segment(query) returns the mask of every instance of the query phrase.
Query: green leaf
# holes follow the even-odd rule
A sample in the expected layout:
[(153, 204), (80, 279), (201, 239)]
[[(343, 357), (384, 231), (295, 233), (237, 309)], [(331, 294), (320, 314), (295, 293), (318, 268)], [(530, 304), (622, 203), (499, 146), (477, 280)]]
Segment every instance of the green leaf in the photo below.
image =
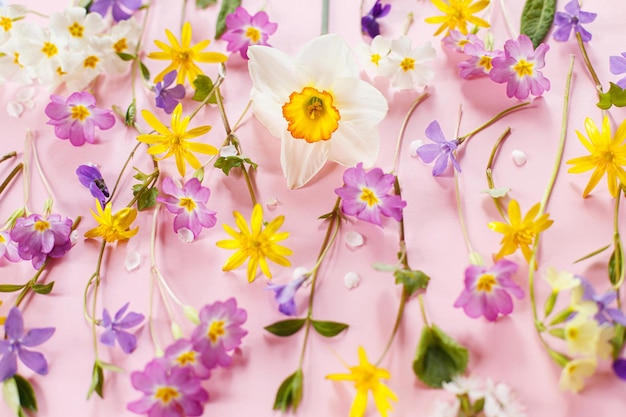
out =
[(620, 356), (626, 341), (626, 328), (622, 325), (616, 322), (615, 327), (615, 334), (611, 342), (613, 346), (613, 359), (618, 359)]
[(196, 7), (197, 7), (201, 9), (205, 9), (211, 5), (213, 5), (217, 3), (217, 0), (196, 0)]
[(327, 337), (333, 337), (337, 335), (349, 327), (347, 324), (337, 322), (329, 321), (320, 321), (312, 320), (312, 324), (315, 330), (321, 335)]
[(372, 268), (375, 270), (383, 272), (392, 272), (397, 270), (397, 265), (386, 264), (384, 263), (377, 262), (372, 264)]
[(624, 255), (620, 244), (618, 243), (615, 248), (610, 257), (608, 265), (608, 273), (610, 282), (614, 285), (621, 281), (621, 278), (624, 272)]
[(205, 172), (204, 168), (202, 166), (193, 172), (193, 177), (198, 179), (201, 183), (202, 182), (204, 178)]
[(16, 380), (12, 377), (5, 380), (2, 387), (3, 395), (4, 400), (7, 405), (17, 416), (22, 417), (24, 416), (20, 402), (19, 392), (17, 386)]
[(142, 61), (139, 61), (139, 64), (142, 76), (146, 81), (149, 81), (150, 79), (150, 74), (149, 70)]
[(150, 187), (152, 188), (146, 189), (142, 192), (137, 200), (137, 208), (140, 212), (151, 208), (156, 205), (156, 198), (158, 195), (158, 189), (155, 187)]
[(430, 328), (426, 326), (423, 328), (415, 359), (413, 363), (413, 369), (418, 378), (428, 386), (436, 388), (440, 388), (443, 382), (451, 381), (453, 377), (464, 373), (468, 362), (468, 353), (467, 349), (460, 345), (453, 339), (433, 324)]
[(552, 326), (562, 323), (568, 319), (574, 311), (572, 309), (568, 307), (561, 311), (550, 321), (549, 325)]
[(87, 395), (87, 399), (89, 399), (91, 395), (95, 392), (102, 398), (104, 398), (103, 395), (104, 373), (102, 367), (97, 360), (94, 364), (92, 375), (92, 381)]
[(126, 112), (125, 117), (125, 125), (128, 126), (133, 126), (135, 122), (136, 118), (136, 102), (134, 98), (132, 102), (129, 106)]
[(16, 373), (13, 377), (14, 381), (15, 380), (19, 396), (19, 399), (21, 407), (28, 410), (36, 412), (37, 410), (37, 402), (35, 393), (33, 388), (29, 381)]
[(608, 92), (599, 94), (599, 101), (596, 106), (604, 110), (608, 110), (611, 106), (622, 107), (626, 107), (626, 91), (616, 84), (610, 82), (610, 87)]
[(296, 412), (302, 398), (303, 388), (302, 390), (303, 380), (303, 374), (301, 369), (298, 369), (297, 371), (286, 378), (282, 383), (278, 389), (273, 407), (274, 410), (280, 410), (285, 413), (291, 406), (293, 412)]
[[(147, 179), (148, 179), (149, 175), (145, 173), (142, 172), (142, 171), (135, 167), (132, 168), (138, 172), (132, 177), (138, 180), (143, 182), (144, 181)], [(134, 186), (133, 189), (134, 191)]]
[(0, 285), (0, 292), (15, 292), (19, 291), (25, 287), (27, 285), (18, 285), (6, 284), (2, 284), (4, 285)]
[(107, 370), (109, 371), (116, 372), (120, 373), (125, 371), (121, 368), (112, 364), (105, 362), (99, 362), (102, 368)]
[(230, 14), (235, 12), (235, 9), (241, 5), (241, 0), (223, 0), (218, 16), (216, 26), (216, 30), (215, 39), (219, 39), (226, 30), (226, 16)]
[(420, 289), (426, 289), (428, 285), (430, 278), (425, 274), (421, 271), (417, 270), (411, 270), (402, 269), (394, 271), (394, 275), (396, 279), (396, 284), (402, 284), (405, 288), (409, 296), (410, 296)]
[(217, 168), (221, 169), (224, 173), (224, 174), (228, 176), (232, 168), (242, 167), (244, 160), (238, 156), (228, 156), (226, 157), (219, 157), (216, 161), (214, 165)]
[(535, 48), (541, 43), (551, 28), (556, 8), (556, 0), (526, 0), (526, 2), (522, 13), (520, 30), (522, 34), (526, 34), (531, 40)]
[(212, 93), (213, 87), (214, 85), (211, 79), (205, 75), (201, 74), (196, 77), (193, 83), (195, 90), (194, 96), (191, 98), (195, 101), (202, 102), (206, 99), (209, 94), (212, 95), (206, 103), (217, 104), (215, 92)]
[(485, 399), (484, 397), (481, 397), (473, 404), (472, 409), (473, 414), (476, 415), (482, 411), (483, 411), (484, 407)]
[(119, 52), (115, 53), (124, 61), (130, 61), (135, 59), (136, 57), (136, 56), (131, 54)]
[(548, 331), (549, 334), (553, 336), (564, 340), (565, 338), (565, 330), (562, 328), (553, 328)]
[(273, 334), (282, 337), (289, 336), (294, 334), (302, 328), (306, 321), (306, 319), (288, 319), (290, 320), (279, 321), (263, 328)]
[(590, 258), (600, 253), (601, 253), (612, 246), (611, 244), (605, 246), (604, 247), (590, 253), (574, 261), (573, 263), (577, 263)]
[(557, 291), (553, 291), (548, 297), (545, 302), (544, 307), (544, 318), (546, 318), (550, 315), (553, 310), (558, 297), (558, 293)]
[(52, 282), (51, 282), (47, 284), (36, 284), (32, 286), (32, 290), (37, 293), (40, 294), (45, 295), (49, 294), (52, 290), (55, 283), (53, 280)]

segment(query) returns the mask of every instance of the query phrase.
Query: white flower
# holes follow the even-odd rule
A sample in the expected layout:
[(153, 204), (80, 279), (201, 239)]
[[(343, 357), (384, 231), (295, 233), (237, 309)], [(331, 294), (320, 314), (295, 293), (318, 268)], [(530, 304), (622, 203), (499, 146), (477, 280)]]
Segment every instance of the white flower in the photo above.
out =
[(124, 53), (133, 54), (140, 36), (141, 36), (141, 29), (138, 23), (133, 19), (127, 19), (119, 22), (111, 28), (108, 38), (110, 42), (110, 47), (114, 53)]
[(39, 79), (40, 83), (47, 85), (52, 89), (64, 81), (64, 76), (72, 70), (71, 58), (62, 39), (53, 36), (47, 31), (36, 25), (27, 25), (21, 32), (20, 40), (18, 42), (17, 50), (19, 54), (19, 62), (23, 65), (31, 67), (35, 77)]
[(552, 289), (552, 291), (557, 293), (566, 290), (572, 289), (579, 286), (581, 283), (580, 279), (575, 277), (573, 274), (566, 271), (557, 272), (555, 268), (549, 267), (543, 276)]
[(462, 395), (467, 394), (472, 401), (483, 397), (485, 393), (484, 382), (480, 379), (476, 377), (467, 377), (459, 375), (453, 378), (452, 381), (442, 383), (442, 388), (447, 391), (456, 395)]
[(393, 71), (393, 66), (388, 57), (391, 47), (392, 40), (379, 35), (372, 40), (370, 45), (363, 43), (357, 47), (357, 52), (363, 66), (367, 73), (373, 76), (389, 76)]
[(440, 400), (436, 402), (431, 413), (430, 412), (430, 417), (457, 417), (459, 412), (460, 406), (460, 401), (456, 397), (452, 403)]
[(485, 396), (484, 411), (485, 417), (525, 417), (524, 408), (519, 402), (509, 386), (501, 382), (494, 385), (493, 381), (489, 380), (487, 382), (487, 390)]
[(266, 126), (272, 135), (281, 138), (281, 165), (289, 187), (298, 188), (304, 185), (330, 160), (346, 166), (353, 166), (360, 162), (366, 167), (370, 167), (377, 159), (379, 148), (379, 134), (376, 126), (384, 117), (387, 111), (387, 101), (377, 89), (358, 78), (358, 69), (351, 55), (349, 47), (340, 36), (332, 34), (318, 37), (308, 42), (296, 56), (292, 57), (274, 48), (256, 45), (249, 48), (249, 70), (253, 84), (251, 93), (252, 107), (257, 119)]
[(31, 67), (23, 65), (20, 59), (20, 44), (19, 39), (22, 39), (21, 33), (26, 26), (22, 23), (19, 24), (15, 23), (13, 30), (14, 35), (7, 41), (0, 46), (0, 81), (10, 81), (16, 84), (23, 85), (28, 85), (33, 83), (33, 79), (35, 75)]
[(68, 7), (61, 13), (55, 13), (50, 16), (49, 23), (49, 27), (52, 33), (70, 47), (71, 51), (79, 50), (87, 44), (87, 40), (105, 29), (105, 24), (103, 18), (97, 13), (86, 13), (86, 9), (82, 7)]
[(393, 72), (393, 78), (392, 85), (397, 88), (402, 89), (410, 89), (416, 86), (425, 86), (431, 80), (434, 75), (434, 71), (430, 68), (428, 62), (433, 60), (436, 53), (430, 42), (416, 48), (412, 49), (411, 41), (408, 37), (403, 35), (398, 39), (392, 41), (391, 46), (391, 51), (389, 55), (389, 59), (392, 64)]
[(575, 359), (567, 363), (567, 364), (562, 371), (559, 382), (559, 387), (564, 391), (568, 390), (575, 393), (581, 391), (584, 386), (584, 379), (594, 374), (597, 363), (595, 358), (591, 357), (592, 358), (583, 358)]
[(119, 57), (111, 54), (107, 54), (107, 49), (108, 42), (104, 39), (92, 37), (80, 52), (76, 52), (72, 54), (72, 58), (75, 63), (75, 69), (66, 75), (66, 83), (69, 89), (75, 91), (83, 89), (101, 73), (116, 71), (115, 64), (120, 61)]
[(20, 5), (9, 5), (7, 6), (1, 5), (0, 10), (0, 45), (10, 39), (15, 28), (17, 22), (25, 16), (27, 12), (26, 6)]

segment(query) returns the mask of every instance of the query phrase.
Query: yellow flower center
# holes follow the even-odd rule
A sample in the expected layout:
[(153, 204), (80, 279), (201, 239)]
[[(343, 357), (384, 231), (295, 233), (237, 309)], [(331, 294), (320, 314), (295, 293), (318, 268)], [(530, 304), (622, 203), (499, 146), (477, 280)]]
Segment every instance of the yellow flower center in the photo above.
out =
[(212, 343), (216, 343), (220, 337), (224, 335), (225, 333), (224, 326), (224, 322), (220, 320), (216, 320), (211, 322), (208, 332), (207, 336), (208, 336)]
[(54, 44), (49, 42), (45, 42), (41, 50), (41, 52), (45, 54), (47, 56), (46, 57), (50, 58), (57, 54), (58, 52), (58, 48)]
[(154, 395), (156, 399), (160, 400), (165, 406), (174, 399), (178, 398), (180, 396), (179, 392), (175, 389), (169, 386), (165, 386), (158, 389)]
[(378, 66), (381, 58), (382, 57), (378, 54), (372, 54), (371, 57), (371, 61), (374, 65)]
[(19, 54), (18, 52), (14, 52), (14, 58), (13, 63), (21, 67), (23, 67), (21, 63), (19, 61)]
[(193, 199), (186, 197), (182, 197), (179, 202), (179, 206), (182, 207), (189, 212), (190, 212), (194, 211), (197, 206)]
[(459, 47), (464, 48), (464, 47), (468, 42), (469, 44), (469, 40), (467, 39), (462, 39), (458, 41), (457, 44)]
[(60, 66), (56, 68), (56, 73), (60, 76), (66, 75), (68, 73), (64, 71), (63, 70), (61, 66)]
[(127, 42), (125, 38), (122, 38), (112, 45), (115, 52), (120, 53), (124, 51), (128, 48)]
[(534, 63), (521, 59), (513, 66), (513, 70), (516, 72), (518, 77), (531, 76), (532, 76), (533, 72)]
[(42, 232), (48, 229), (49, 229), (50, 225), (49, 222), (41, 220), (37, 221), (36, 221), (33, 227), (38, 232)]
[(84, 31), (84, 27), (77, 22), (74, 22), (70, 27), (69, 25), (68, 30), (72, 36), (78, 38), (82, 38), (83, 36)]
[(187, 50), (182, 50), (178, 52), (178, 62), (182, 65), (188, 64), (188, 63), (192, 62), (191, 56), (194, 52)]
[(176, 358), (176, 361), (179, 365), (184, 366), (191, 363), (192, 364), (196, 362), (196, 352), (192, 351), (188, 351), (183, 353)]
[(578, 329), (574, 327), (571, 327), (567, 329), (567, 338), (571, 340), (574, 340), (578, 338), (579, 333)]
[(77, 119), (82, 122), (83, 121), (87, 118), (90, 114), (89, 110), (85, 107), (81, 105), (76, 105), (78, 106), (73, 106), (71, 109), (71, 115), (72, 119)]
[(490, 293), (497, 282), (495, 278), (492, 274), (482, 274), (478, 279), (477, 285), (476, 286), (476, 290), (479, 291), (486, 292)]
[(492, 61), (492, 57), (490, 57), (485, 55), (481, 57), (478, 63), (478, 65), (484, 68), (486, 72), (487, 71), (491, 71), (492, 67), (493, 69)]
[(326, 91), (320, 91), (311, 87), (306, 87), (300, 92), (294, 92), (289, 96), (289, 101), (282, 106), (283, 117), (287, 120), (289, 131), (295, 139), (305, 139), (309, 144), (323, 140), (329, 140), (333, 132), (337, 131), (340, 114), (337, 108), (333, 106), (334, 98), (332, 94)]
[(415, 68), (415, 61), (413, 58), (407, 57), (401, 61), (400, 65), (401, 69), (405, 72), (416, 69)]
[(516, 231), (514, 236), (516, 241), (520, 244), (524, 244), (529, 245), (533, 242), (535, 236), (535, 232), (529, 227), (524, 227), (521, 229)]
[(367, 203), (368, 207), (371, 207), (379, 203), (379, 200), (375, 194), (371, 189), (365, 187), (361, 189), (362, 193), (360, 196), (360, 200), (361, 200)]
[(5, 243), (6, 241), (6, 240), (0, 233), (0, 243)]
[(83, 64), (84, 68), (95, 68), (97, 63), (99, 62), (99, 58), (96, 56), (92, 56), (94, 55), (90, 56), (89, 56), (84, 60)]
[(9, 18), (4, 16), (0, 18), (0, 27), (2, 27), (6, 33), (7, 32), (12, 29), (12, 20)]
[(257, 28), (253, 27), (248, 27), (246, 31), (245, 36), (253, 43), (258, 43), (261, 37), (261, 33)]

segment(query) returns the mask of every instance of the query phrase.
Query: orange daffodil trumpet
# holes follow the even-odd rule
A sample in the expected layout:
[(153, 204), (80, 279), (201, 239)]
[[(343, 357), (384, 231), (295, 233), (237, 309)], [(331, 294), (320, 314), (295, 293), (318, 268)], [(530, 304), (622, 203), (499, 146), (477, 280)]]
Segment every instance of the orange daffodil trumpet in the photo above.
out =
[(294, 58), (276, 49), (265, 46), (251, 46), (248, 51), (249, 58), (249, 70), (253, 84), (251, 96), (253, 110), (258, 120), (267, 127), (271, 134), (281, 139), (281, 165), (289, 187), (298, 188), (303, 186), (330, 160), (345, 166), (353, 166), (360, 162), (366, 167), (371, 166), (377, 158), (379, 149), (379, 134), (376, 127), (387, 113), (387, 102), (381, 93), (374, 87), (358, 78), (359, 71), (348, 46), (340, 36), (332, 34), (318, 37), (307, 43)]

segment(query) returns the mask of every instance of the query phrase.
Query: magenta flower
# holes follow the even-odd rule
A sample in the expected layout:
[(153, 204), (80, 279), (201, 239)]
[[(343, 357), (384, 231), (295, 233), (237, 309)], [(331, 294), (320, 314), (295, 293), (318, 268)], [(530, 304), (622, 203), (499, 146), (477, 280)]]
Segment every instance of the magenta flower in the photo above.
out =
[(366, 15), (362, 17), (361, 22), (361, 26), (362, 32), (367, 33), (372, 39), (379, 35), (380, 35), (380, 28), (377, 19), (381, 18), (385, 16), (389, 13), (391, 8), (391, 4), (381, 5), (380, 0), (376, 0), (374, 5)]
[(194, 177), (187, 181), (182, 188), (177, 187), (171, 177), (164, 177), (161, 190), (163, 194), (157, 197), (157, 201), (163, 203), (169, 212), (176, 215), (173, 226), (176, 233), (183, 228), (190, 230), (193, 234), (195, 240), (198, 236), (203, 228), (208, 228), (213, 227), (216, 223), (216, 212), (208, 209), (205, 205), (210, 196), (210, 189), (202, 186), (199, 180)]
[(502, 51), (489, 51), (484, 49), (484, 43), (478, 39), (474, 42), (465, 44), (464, 53), (470, 56), (470, 58), (458, 64), (459, 74), (462, 78), (467, 79), (488, 75), (493, 68), (492, 61), (495, 57), (500, 57), (504, 55)]
[(112, 320), (107, 308), (103, 309), (103, 317), (100, 325), (106, 329), (101, 335), (100, 340), (105, 345), (113, 347), (116, 340), (124, 353), (129, 354), (135, 350), (137, 345), (137, 340), (135, 336), (125, 330), (139, 325), (144, 319), (144, 315), (139, 313), (131, 312), (125, 315), (129, 303), (127, 303), (117, 312)]
[(144, 397), (128, 404), (127, 409), (138, 414), (145, 414), (149, 417), (187, 417), (202, 416), (204, 409), (204, 403), (208, 401), (208, 393), (201, 385), (200, 381), (189, 368), (172, 367), (168, 369), (159, 360), (155, 359), (148, 363), (143, 372), (132, 372), (131, 377), (131, 382), (134, 388), (143, 393)]
[(196, 350), (195, 350), (191, 341), (186, 339), (179, 339), (165, 350), (165, 355), (163, 360), (166, 365), (170, 367), (177, 367), (190, 369), (196, 377), (202, 380), (210, 378), (211, 370), (204, 365), (200, 358), (202, 353)]
[(39, 269), (47, 257), (56, 258), (62, 257), (71, 247), (70, 235), (73, 222), (69, 219), (57, 214), (51, 214), (46, 217), (36, 214), (29, 215), (31, 216), (18, 218), (10, 234), (11, 239), (16, 242), (20, 258), (24, 260), (32, 260), (32, 264), (35, 269)]
[(162, 108), (166, 114), (171, 114), (179, 103), (179, 100), (183, 99), (185, 95), (185, 87), (181, 84), (177, 84), (173, 87), (170, 87), (176, 79), (178, 71), (174, 70), (165, 74), (163, 80), (157, 83), (154, 88), (155, 94), (155, 104), (157, 108)]
[[(619, 75), (625, 73), (626, 73), (626, 52), (622, 52), (620, 56), (610, 56), (609, 59), (610, 68), (610, 72), (615, 75)], [(615, 83), (623, 89), (626, 89), (626, 77), (624, 77), (619, 80)]]
[(483, 316), (490, 321), (495, 321), (499, 314), (510, 314), (513, 310), (513, 303), (509, 292), (520, 300), (524, 295), (523, 290), (509, 278), (518, 270), (518, 265), (514, 262), (502, 259), (489, 268), (483, 266), (471, 265), (465, 271), (465, 288), (455, 302), (453, 307), (462, 308), (469, 317), (476, 318)]
[(398, 195), (387, 195), (393, 188), (395, 176), (391, 174), (384, 174), (380, 168), (373, 168), (367, 174), (360, 163), (355, 167), (346, 169), (343, 175), (344, 186), (336, 189), (335, 193), (341, 197), (341, 209), (345, 214), (355, 216), (359, 219), (382, 226), (381, 214), (399, 221), (402, 219), (402, 210), (407, 204)]
[(450, 31), (442, 40), (443, 46), (451, 50), (459, 52), (464, 52), (466, 45), (479, 41), (479, 38), (474, 34), (470, 33), (466, 35), (462, 34), (460, 31), (455, 29)]
[(17, 370), (17, 357), (29, 368), (40, 375), (46, 375), (48, 371), (48, 365), (46, 359), (41, 353), (28, 350), (25, 348), (37, 346), (45, 342), (53, 335), (55, 328), (36, 328), (30, 330), (24, 335), (24, 324), (22, 314), (17, 307), (13, 307), (10, 311), (6, 319), (4, 327), (6, 338), (0, 341), (0, 355), (2, 355), (0, 362), (0, 382), (6, 380), (16, 374)]
[(4, 257), (6, 259), (12, 262), (16, 262), (21, 259), (18, 251), (17, 244), (11, 240), (9, 232), (4, 231), (0, 231), (0, 259)]
[(105, 130), (110, 129), (115, 123), (115, 118), (110, 110), (96, 108), (96, 102), (94, 97), (88, 91), (72, 93), (67, 99), (61, 96), (52, 94), (50, 97), (51, 101), (45, 108), (45, 114), (51, 119), (46, 123), (54, 126), (55, 134), (59, 139), (69, 139), (72, 145), (77, 146), (81, 146), (86, 142), (95, 143), (95, 127)]
[(538, 46), (536, 50), (533, 47), (532, 41), (526, 35), (522, 34), (515, 40), (510, 39), (505, 42), (504, 49), (504, 56), (497, 57), (492, 60), (493, 68), (490, 73), (490, 78), (497, 83), (507, 83), (507, 97), (513, 97), (514, 96), (519, 99), (525, 99), (531, 94), (535, 96), (541, 96), (544, 91), (550, 90), (550, 82), (539, 70), (545, 66), (545, 54), (549, 50), (549, 46), (543, 43)]
[(296, 315), (296, 306), (294, 298), (297, 291), (308, 278), (304, 273), (303, 275), (298, 276), (287, 284), (270, 284), (266, 286), (266, 290), (274, 291), (276, 300), (279, 304), (279, 310), (282, 314), (290, 316)]
[(122, 20), (126, 20), (130, 18), (134, 12), (135, 12), (142, 6), (141, 0), (96, 0), (89, 6), (89, 11), (98, 13), (103, 17), (105, 17), (109, 9), (112, 8), (112, 14), (114, 21), (118, 22)]
[(564, 6), (565, 12), (556, 12), (554, 18), (554, 24), (557, 29), (554, 31), (553, 36), (555, 40), (563, 42), (568, 40), (573, 29), (575, 33), (580, 33), (583, 42), (589, 42), (592, 38), (592, 34), (583, 28), (582, 24), (590, 23), (594, 21), (598, 14), (594, 13), (581, 11), (578, 0), (572, 0)]
[(452, 152), (458, 148), (458, 140), (447, 141), (437, 120), (429, 124), (425, 131), (425, 136), (435, 143), (431, 144), (424, 144), (418, 147), (416, 151), (418, 156), (426, 163), (430, 163), (436, 159), (432, 172), (432, 176), (439, 176), (444, 172), (448, 165), (448, 159), (451, 159), (453, 165), (458, 172), (462, 171), (453, 153)]
[(221, 39), (228, 42), (227, 49), (230, 52), (239, 52), (244, 59), (248, 59), (247, 51), (249, 46), (254, 45), (261, 45), (270, 46), (267, 42), (270, 35), (274, 34), (277, 29), (277, 24), (270, 22), (267, 13), (261, 11), (252, 16), (242, 7), (237, 7), (236, 11), (226, 17), (226, 32), (222, 35)]
[(212, 369), (218, 366), (226, 367), (230, 365), (233, 359), (227, 353), (237, 348), (241, 343), (241, 339), (248, 333), (240, 326), (246, 321), (247, 315), (245, 310), (237, 308), (237, 304), (235, 298), (231, 298), (223, 302), (216, 302), (201, 309), (199, 313), (200, 323), (193, 332), (191, 339), (193, 343), (194, 350), (201, 352), (201, 359), (205, 367)]

